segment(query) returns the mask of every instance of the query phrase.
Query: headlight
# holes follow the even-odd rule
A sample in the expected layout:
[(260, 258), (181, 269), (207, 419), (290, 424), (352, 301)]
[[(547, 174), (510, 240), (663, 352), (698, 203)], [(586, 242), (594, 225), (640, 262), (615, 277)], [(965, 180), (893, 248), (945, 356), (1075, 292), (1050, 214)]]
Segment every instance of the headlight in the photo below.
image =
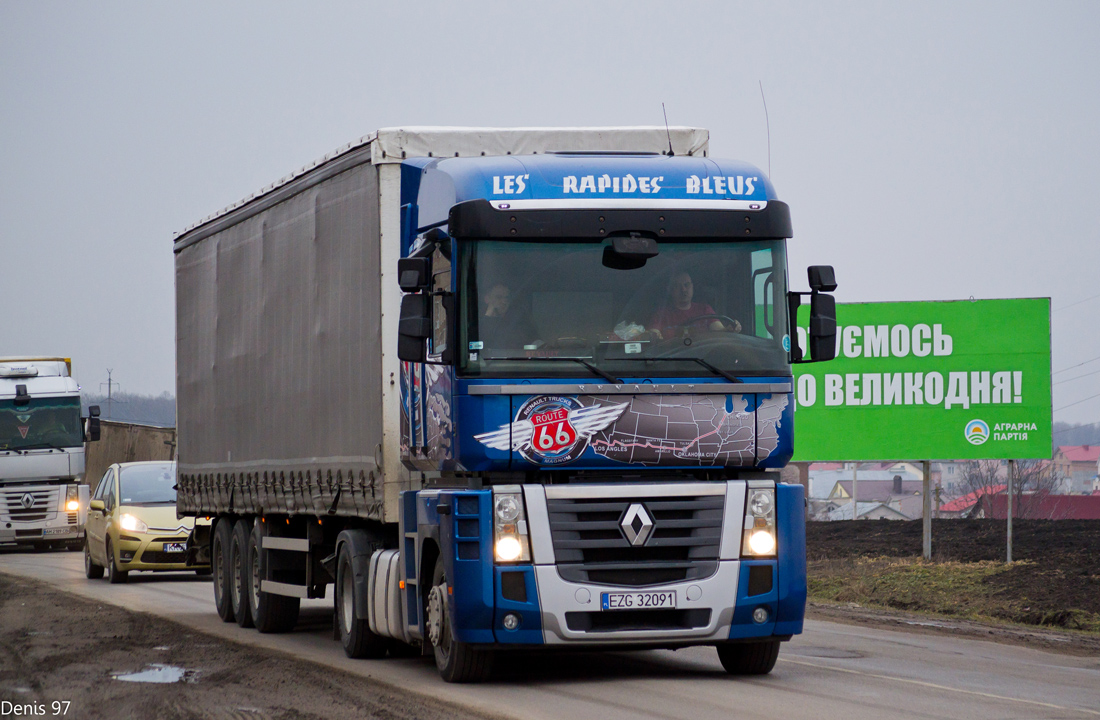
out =
[(62, 506), (65, 511), (70, 512), (75, 512), (79, 511), (79, 490), (77, 485), (69, 485), (66, 490), (65, 500)]
[(69, 512), (75, 512), (79, 510), (80, 506), (78, 500), (68, 500), (66, 504), (66, 510)]
[(530, 549), (521, 488), (515, 485), (494, 487), (493, 519), (494, 523), (494, 556), (496, 561), (501, 563), (522, 562), (530, 562)]
[(742, 556), (756, 557), (765, 556), (775, 556), (776, 549), (775, 488), (749, 488), (746, 503), (743, 531)]
[(146, 533), (148, 532), (148, 524), (136, 517), (129, 514), (123, 514), (120, 519), (120, 528), (131, 532)]

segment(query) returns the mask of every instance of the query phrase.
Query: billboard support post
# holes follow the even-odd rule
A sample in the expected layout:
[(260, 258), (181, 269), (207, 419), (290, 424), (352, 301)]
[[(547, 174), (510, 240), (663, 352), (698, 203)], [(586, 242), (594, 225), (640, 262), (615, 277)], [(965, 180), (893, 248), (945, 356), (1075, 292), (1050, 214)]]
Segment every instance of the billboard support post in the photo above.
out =
[(930, 461), (925, 460), (922, 462), (923, 476), (923, 495), (922, 499), (923, 531), (923, 556), (925, 560), (931, 560), (931, 530), (932, 508)]
[(1014, 487), (1016, 471), (1016, 461), (1011, 459), (1008, 462), (1007, 499), (1007, 564), (1011, 564), (1013, 560), (1012, 543), (1013, 545), (1013, 513)]

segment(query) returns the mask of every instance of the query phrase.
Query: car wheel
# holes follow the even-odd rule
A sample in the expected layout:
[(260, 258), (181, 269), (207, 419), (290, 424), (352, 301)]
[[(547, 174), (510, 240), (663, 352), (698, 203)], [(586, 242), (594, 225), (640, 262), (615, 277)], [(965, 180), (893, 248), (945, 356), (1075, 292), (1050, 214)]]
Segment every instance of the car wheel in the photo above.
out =
[(476, 649), (455, 639), (447, 601), (448, 593), (447, 582), (442, 556), (436, 562), (427, 608), (429, 640), (433, 647), (436, 664), (441, 676), (446, 682), (459, 683), (481, 682), (488, 679), (491, 673), (493, 657), (492, 651)]
[(770, 640), (758, 642), (719, 644), (717, 650), (719, 658), (724, 668), (729, 674), (738, 675), (762, 675), (770, 673), (776, 663), (779, 651), (780, 642)]
[(297, 622), (300, 610), (300, 598), (278, 595), (262, 591), (260, 581), (268, 576), (267, 569), (268, 554), (262, 547), (262, 541), (265, 525), (256, 522), (248, 538), (246, 566), (249, 572), (246, 584), (248, 589), (247, 598), (255, 627), (262, 633), (277, 633), (288, 632), (293, 629)]
[(218, 614), (224, 622), (233, 622), (235, 618), (231, 597), (230, 584), (233, 578), (230, 548), (234, 523), (231, 518), (225, 517), (217, 521), (211, 543), (211, 567), (213, 574), (214, 598)]
[(104, 567), (95, 563), (91, 556), (89, 542), (85, 540), (83, 549), (84, 555), (85, 574), (88, 579), (99, 579), (103, 577), (104, 573)]
[(238, 625), (243, 628), (253, 628), (253, 620), (247, 598), (248, 591), (247, 582), (247, 548), (248, 538), (251, 533), (251, 520), (247, 518), (238, 518), (233, 524), (229, 548), (229, 591), (232, 613)]
[(108, 538), (106, 542), (107, 572), (110, 584), (119, 584), (127, 582), (128, 576), (128, 571), (123, 571), (118, 568), (116, 560), (114, 556), (111, 540)]
[(349, 543), (344, 543), (341, 547), (338, 558), (335, 591), (335, 608), (338, 634), (346, 655), (352, 658), (381, 658), (385, 655), (387, 648), (386, 638), (380, 636), (371, 631), (368, 619), (358, 617), (361, 613), (356, 605), (351, 547)]

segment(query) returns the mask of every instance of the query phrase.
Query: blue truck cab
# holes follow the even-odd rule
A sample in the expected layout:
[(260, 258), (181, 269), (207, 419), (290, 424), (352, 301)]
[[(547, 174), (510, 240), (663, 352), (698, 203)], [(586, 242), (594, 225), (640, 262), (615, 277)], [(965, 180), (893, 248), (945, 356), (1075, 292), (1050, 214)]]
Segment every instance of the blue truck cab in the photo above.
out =
[[(794, 450), (794, 405), (791, 364), (803, 358), (791, 341), (792, 319), (802, 293), (787, 292), (786, 241), (792, 236), (789, 210), (760, 169), (739, 162), (663, 154), (549, 153), (532, 155), (408, 160), (402, 164), (402, 249), (398, 272), (403, 296), (399, 327), (402, 462), (426, 482), (400, 496), (401, 548), (377, 561), (401, 564), (403, 633), (432, 647), (444, 678), (459, 681), (484, 678), (494, 652), (524, 648), (669, 648), (714, 644), (727, 671), (766, 674), (775, 663), (780, 642), (802, 631), (806, 593), (804, 488), (777, 481)], [(809, 338), (818, 360), (830, 355), (832, 268), (818, 266), (810, 271), (814, 316)]]

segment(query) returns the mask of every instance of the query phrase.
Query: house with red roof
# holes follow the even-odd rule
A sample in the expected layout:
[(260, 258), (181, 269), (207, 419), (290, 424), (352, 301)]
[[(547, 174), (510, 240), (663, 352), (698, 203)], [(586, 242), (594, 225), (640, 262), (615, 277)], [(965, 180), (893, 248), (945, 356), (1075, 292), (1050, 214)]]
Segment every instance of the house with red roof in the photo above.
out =
[(970, 517), (972, 512), (983, 496), (1002, 494), (1006, 491), (1008, 485), (1002, 484), (987, 486), (943, 504), (939, 508), (939, 518), (961, 518)]
[(1056, 470), (1060, 476), (1066, 478), (1066, 489), (1069, 493), (1078, 494), (1090, 494), (1095, 488), (1100, 467), (1100, 445), (1084, 445), (1080, 446), (1059, 446), (1052, 457)]

